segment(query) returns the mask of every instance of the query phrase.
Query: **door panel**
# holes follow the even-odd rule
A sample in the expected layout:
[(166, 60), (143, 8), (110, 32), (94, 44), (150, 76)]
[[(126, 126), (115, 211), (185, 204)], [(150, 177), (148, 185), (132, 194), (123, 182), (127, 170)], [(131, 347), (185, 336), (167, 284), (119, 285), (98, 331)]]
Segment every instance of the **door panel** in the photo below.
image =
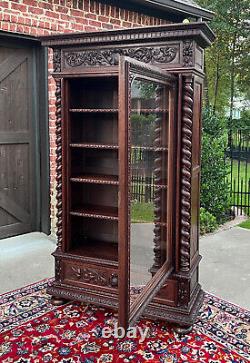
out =
[(32, 50), (28, 49), (20, 49), (0, 47), (0, 238), (3, 238), (32, 231), (35, 227), (35, 222), (36, 214), (34, 193), (35, 195), (35, 166), (33, 162), (35, 151), (34, 147), (33, 112), (31, 99), (32, 95), (32, 79), (33, 75)]
[(172, 95), (175, 82), (175, 77), (163, 71), (125, 57), (120, 58), (120, 74), (119, 95), (120, 99), (119, 130), (119, 150), (120, 160), (119, 183), (120, 187), (119, 202), (119, 247), (120, 284), (119, 288), (120, 298), (120, 308), (119, 315), (120, 325), (126, 327), (133, 324), (166, 281), (172, 271), (171, 227), (172, 211), (172, 182), (173, 166), (170, 162), (172, 153), (170, 135), (172, 129), (173, 117), (172, 107), (173, 99)]

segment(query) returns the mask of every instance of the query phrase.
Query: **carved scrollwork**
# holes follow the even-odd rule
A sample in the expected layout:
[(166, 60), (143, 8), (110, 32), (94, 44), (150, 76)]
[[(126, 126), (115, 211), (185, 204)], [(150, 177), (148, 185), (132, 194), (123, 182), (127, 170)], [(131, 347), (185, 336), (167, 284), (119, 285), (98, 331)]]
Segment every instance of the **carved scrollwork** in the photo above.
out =
[(193, 42), (189, 40), (187, 40), (183, 42), (183, 66), (185, 67), (189, 67), (193, 66), (193, 57), (194, 51), (193, 46)]
[(181, 189), (181, 225), (180, 248), (180, 270), (184, 272), (188, 272), (190, 265), (190, 242), (191, 220), (191, 178), (192, 156), (192, 129), (193, 107), (193, 79), (189, 77), (184, 78), (183, 101), (182, 131), (182, 149), (181, 172), (182, 176)]
[(61, 70), (61, 50), (56, 48), (54, 49), (53, 50), (53, 64), (54, 72), (60, 72)]
[(146, 47), (134, 48), (122, 49), (117, 48), (105, 50), (101, 49), (94, 50), (78, 51), (65, 52), (65, 61), (67, 65), (71, 67), (84, 66), (109, 66), (116, 65), (118, 61), (117, 55), (121, 55), (128, 56), (139, 61), (147, 63), (168, 63), (172, 62), (175, 58), (178, 51), (177, 47)]
[(88, 268), (84, 268), (72, 266), (71, 268), (71, 272), (72, 276), (76, 278), (76, 279), (86, 283), (98, 285), (102, 286), (106, 286), (117, 287), (118, 285), (118, 276), (114, 274), (110, 276), (95, 270)]
[(62, 114), (61, 103), (61, 80), (56, 79), (56, 90), (55, 94), (56, 98), (56, 142), (57, 147), (56, 150), (56, 181), (57, 185), (56, 188), (57, 196), (56, 194), (57, 204), (57, 215), (56, 213), (57, 219), (57, 243), (59, 251), (62, 247), (63, 231), (62, 216), (63, 212), (62, 203), (62, 119), (61, 112)]

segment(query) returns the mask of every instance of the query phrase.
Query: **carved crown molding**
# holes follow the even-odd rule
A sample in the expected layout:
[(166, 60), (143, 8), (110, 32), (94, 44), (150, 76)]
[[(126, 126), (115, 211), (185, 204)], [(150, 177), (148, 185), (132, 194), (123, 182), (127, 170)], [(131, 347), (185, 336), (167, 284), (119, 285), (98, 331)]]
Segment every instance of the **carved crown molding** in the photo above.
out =
[(174, 46), (163, 46), (161, 47), (150, 47), (128, 48), (101, 49), (80, 51), (72, 51), (64, 53), (64, 60), (67, 66), (71, 67), (84, 66), (109, 66), (116, 65), (118, 60), (117, 57), (118, 55), (129, 56), (129, 57), (145, 63), (169, 63), (173, 61), (176, 57), (178, 53), (178, 47)]

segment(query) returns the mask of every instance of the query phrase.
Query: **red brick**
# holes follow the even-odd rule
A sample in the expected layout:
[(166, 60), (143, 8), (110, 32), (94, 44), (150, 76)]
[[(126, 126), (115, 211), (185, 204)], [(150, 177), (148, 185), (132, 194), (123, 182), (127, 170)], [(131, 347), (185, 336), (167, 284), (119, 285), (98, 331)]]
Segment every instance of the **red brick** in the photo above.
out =
[(3, 14), (3, 20), (6, 21), (10, 21), (10, 15), (8, 14)]
[(102, 24), (102, 28), (107, 29), (113, 29), (113, 25), (112, 24), (108, 24), (104, 23)]
[(7, 1), (0, 1), (0, 6), (4, 8), (9, 8), (9, 2)]
[(84, 8), (83, 6), (84, 11), (89, 12), (90, 7), (89, 2), (88, 0), (84, 0)]
[(67, 14), (69, 12), (69, 8), (62, 6), (58, 5), (56, 8), (56, 10), (57, 12)]
[(35, 0), (23, 0), (23, 4), (35, 6), (37, 6), (37, 1)]
[(44, 13), (44, 10), (40, 8), (31, 6), (28, 7), (28, 12), (35, 14), (40, 15)]
[(106, 15), (107, 13), (106, 9), (106, 5), (101, 3), (100, 6), (100, 14), (102, 15)]
[(51, 17), (55, 19), (59, 19), (59, 14), (48, 10), (46, 10), (45, 13), (46, 16)]
[(123, 27), (131, 27), (132, 25), (132, 23), (131, 22), (123, 21), (122, 24)]
[(100, 15), (99, 17), (98, 15), (98, 21), (106, 23), (109, 23), (109, 17)]
[(11, 3), (11, 8), (22, 12), (23, 13), (25, 13), (27, 10), (27, 6), (25, 5), (13, 3)]
[(111, 18), (110, 21), (111, 24), (120, 25), (121, 25), (121, 20), (113, 18)]
[(90, 26), (99, 27), (103, 26), (102, 25), (101, 22), (90, 20), (89, 23)]
[(86, 15), (85, 13), (86, 18), (93, 19), (91, 20), (96, 20), (97, 18), (97, 16), (96, 15), (91, 13), (87, 13)]
[(27, 18), (24, 18), (24, 24), (29, 25), (31, 25), (31, 19)]
[(73, 18), (68, 15), (64, 14), (60, 14), (60, 19), (64, 21), (68, 21), (66, 22), (73, 20), (71, 19)]
[(71, 12), (71, 16), (78, 17), (82, 17), (84, 13), (82, 12), (84, 11), (72, 9)]
[(9, 23), (2, 23), (1, 28), (3, 30), (9, 30), (9, 25), (12, 25)]
[(84, 29), (84, 25), (78, 24), (72, 24), (72, 28), (75, 30), (83, 31)]
[(85, 29), (86, 32), (89, 32), (87, 31), (92, 32), (98, 30), (94, 27), (88, 26), (86, 26)]
[(53, 5), (54, 1), (44, 2), (39, 1), (39, 4), (38, 2), (39, 7), (50, 10), (53, 10)]

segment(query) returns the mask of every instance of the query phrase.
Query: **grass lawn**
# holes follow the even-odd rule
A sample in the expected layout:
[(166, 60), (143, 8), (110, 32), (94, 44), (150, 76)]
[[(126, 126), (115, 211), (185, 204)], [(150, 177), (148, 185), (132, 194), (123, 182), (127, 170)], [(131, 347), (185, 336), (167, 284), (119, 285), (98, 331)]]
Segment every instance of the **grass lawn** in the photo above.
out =
[(239, 224), (238, 226), (243, 228), (250, 229), (250, 219), (247, 220)]
[(132, 202), (131, 209), (131, 219), (133, 223), (144, 223), (153, 222), (154, 220), (154, 207), (153, 203), (137, 202)]

